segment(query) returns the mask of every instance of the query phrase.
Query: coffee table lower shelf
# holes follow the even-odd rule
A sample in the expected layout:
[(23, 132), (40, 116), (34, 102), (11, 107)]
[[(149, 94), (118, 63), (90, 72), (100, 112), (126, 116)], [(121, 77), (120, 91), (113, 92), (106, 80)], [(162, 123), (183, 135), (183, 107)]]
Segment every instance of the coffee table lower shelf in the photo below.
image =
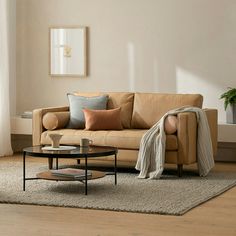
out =
[[(83, 180), (79, 180), (71, 177), (64, 177), (52, 175), (51, 171), (43, 171), (45, 172), (41, 172), (36, 175), (37, 178), (46, 180), (59, 181), (78, 181), (82, 182), (86, 179), (84, 178)], [(88, 180), (98, 179), (99, 178), (103, 178), (106, 174), (105, 172), (97, 171), (93, 171), (95, 170), (91, 171), (92, 172), (92, 176), (88, 176)]]

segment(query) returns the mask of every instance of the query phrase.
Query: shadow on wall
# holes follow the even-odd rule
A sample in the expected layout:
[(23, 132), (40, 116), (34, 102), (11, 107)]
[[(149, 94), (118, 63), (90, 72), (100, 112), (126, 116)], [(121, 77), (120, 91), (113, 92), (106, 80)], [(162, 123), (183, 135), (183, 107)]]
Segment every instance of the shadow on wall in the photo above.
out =
[[(228, 86), (236, 87), (236, 81), (235, 77), (236, 73), (235, 61), (236, 49), (236, 33), (235, 29), (236, 25), (236, 16), (234, 13), (236, 9), (236, 1), (231, 1), (223, 2), (216, 0), (213, 8), (212, 1), (181, 1), (182, 4), (172, 1), (172, 4), (166, 3), (161, 10), (159, 16), (163, 20), (159, 23), (154, 36), (152, 26), (146, 33), (149, 42), (152, 46), (151, 50), (147, 46), (137, 42), (128, 43), (127, 48), (128, 53), (129, 89), (132, 91), (191, 93), (201, 93), (204, 97), (204, 107), (212, 107), (218, 109), (219, 121), (225, 122), (225, 112), (223, 106), (223, 101), (219, 99), (220, 95), (225, 91)], [(145, 50), (149, 50), (147, 56)], [(146, 68), (142, 69), (146, 63)], [(145, 60), (149, 60), (148, 64)], [(170, 14), (163, 14), (168, 12)]]
[(236, 38), (236, 31), (231, 28), (235, 28), (236, 22), (235, 12), (236, 4), (232, 7), (232, 0), (223, 5), (218, 0), (214, 5), (214, 10), (212, 7), (212, 11), (204, 11), (199, 15), (198, 11), (191, 12), (192, 21), (188, 23), (187, 19), (190, 19), (190, 15), (186, 15), (186, 19), (181, 22), (186, 22), (178, 33), (186, 36), (186, 38), (180, 43), (178, 56), (176, 62), (176, 91), (180, 93), (201, 93), (204, 97), (204, 102), (203, 106), (208, 107), (214, 107), (218, 109), (219, 121), (225, 122), (225, 113), (223, 105), (223, 101), (219, 99), (220, 96), (228, 86), (236, 87), (236, 81), (234, 77), (236, 74), (236, 69), (234, 65), (236, 47), (234, 42)]

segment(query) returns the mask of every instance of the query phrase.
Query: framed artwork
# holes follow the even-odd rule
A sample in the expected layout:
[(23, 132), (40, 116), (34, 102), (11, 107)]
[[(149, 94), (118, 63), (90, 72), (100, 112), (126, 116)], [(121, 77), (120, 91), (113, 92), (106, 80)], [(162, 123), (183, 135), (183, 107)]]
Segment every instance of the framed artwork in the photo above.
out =
[(50, 76), (63, 76), (84, 77), (87, 75), (87, 62), (86, 47), (87, 49), (86, 27), (52, 27), (49, 32), (50, 36)]

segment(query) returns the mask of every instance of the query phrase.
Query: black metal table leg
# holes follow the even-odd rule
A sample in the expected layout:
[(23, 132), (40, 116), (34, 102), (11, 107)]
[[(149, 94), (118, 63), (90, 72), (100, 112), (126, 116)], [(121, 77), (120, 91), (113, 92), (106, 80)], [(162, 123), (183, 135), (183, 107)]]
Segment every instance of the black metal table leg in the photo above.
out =
[(58, 171), (58, 156), (56, 159), (56, 168)]
[(115, 185), (117, 185), (117, 153), (115, 153), (115, 164), (114, 168), (115, 180)]
[(24, 151), (23, 153), (23, 191), (25, 191), (25, 155), (26, 155)]
[(87, 155), (85, 155), (85, 195), (87, 195)]

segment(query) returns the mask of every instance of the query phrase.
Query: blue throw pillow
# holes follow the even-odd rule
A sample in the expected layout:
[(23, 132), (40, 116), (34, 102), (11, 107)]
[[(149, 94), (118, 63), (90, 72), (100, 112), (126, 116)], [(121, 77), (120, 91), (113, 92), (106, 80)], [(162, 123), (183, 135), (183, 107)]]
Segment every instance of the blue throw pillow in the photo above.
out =
[(78, 129), (85, 128), (85, 119), (83, 111), (84, 108), (100, 110), (105, 110), (107, 107), (108, 95), (104, 95), (93, 97), (89, 97), (77, 96), (73, 94), (67, 94), (69, 100), (70, 114), (70, 119), (68, 124), (67, 127), (68, 128)]

